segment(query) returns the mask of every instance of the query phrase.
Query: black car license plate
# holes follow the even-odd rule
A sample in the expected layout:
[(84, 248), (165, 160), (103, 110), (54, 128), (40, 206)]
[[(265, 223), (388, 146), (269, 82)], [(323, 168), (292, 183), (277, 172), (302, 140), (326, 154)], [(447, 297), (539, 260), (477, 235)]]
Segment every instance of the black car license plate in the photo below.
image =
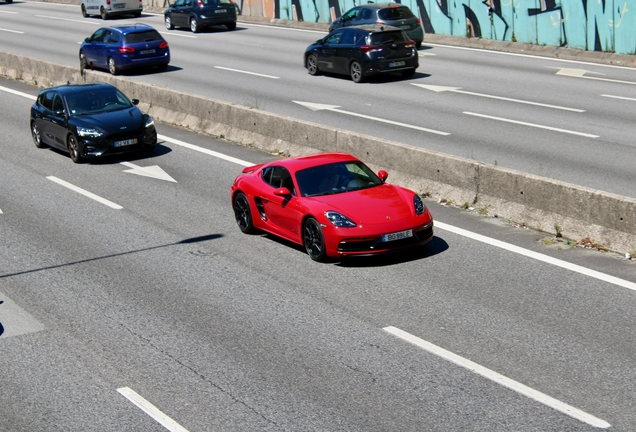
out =
[(137, 138), (133, 138), (135, 139), (131, 139), (116, 141), (113, 143), (114, 147), (120, 147), (137, 144), (138, 141)]

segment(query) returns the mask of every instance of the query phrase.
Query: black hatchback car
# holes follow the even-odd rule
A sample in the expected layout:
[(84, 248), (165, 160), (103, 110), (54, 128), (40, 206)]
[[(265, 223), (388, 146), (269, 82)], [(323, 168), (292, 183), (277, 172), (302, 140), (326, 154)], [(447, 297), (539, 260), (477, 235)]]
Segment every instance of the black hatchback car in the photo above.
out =
[(406, 77), (413, 76), (419, 65), (418, 53), (415, 42), (409, 38), (403, 30), (388, 26), (370, 25), (372, 26), (359, 26), (337, 29), (308, 47), (304, 55), (304, 66), (312, 76), (322, 72), (346, 75), (350, 75), (352, 80), (357, 83), (363, 82), (369, 76), (386, 73), (399, 72)]
[(148, 115), (142, 113), (136, 105), (140, 102), (136, 99), (130, 100), (122, 92), (112, 85), (103, 83), (69, 84), (41, 90), (30, 111), (30, 127), (34, 143), (39, 149), (48, 146), (67, 151), (73, 162), (78, 163), (86, 158), (140, 151), (152, 151), (157, 143), (157, 135), (153, 119)]
[(386, 25), (397, 27), (405, 31), (409, 38), (415, 41), (417, 48), (420, 48), (424, 38), (424, 31), (419, 18), (417, 18), (407, 6), (397, 3), (370, 3), (354, 7), (332, 22), (329, 27), (330, 32), (338, 28), (350, 26), (371, 25), (371, 24)]
[(199, 32), (206, 27), (224, 25), (229, 30), (235, 30), (237, 21), (237, 8), (231, 0), (176, 0), (164, 13), (165, 26), (169, 31), (177, 27), (189, 27), (193, 33)]

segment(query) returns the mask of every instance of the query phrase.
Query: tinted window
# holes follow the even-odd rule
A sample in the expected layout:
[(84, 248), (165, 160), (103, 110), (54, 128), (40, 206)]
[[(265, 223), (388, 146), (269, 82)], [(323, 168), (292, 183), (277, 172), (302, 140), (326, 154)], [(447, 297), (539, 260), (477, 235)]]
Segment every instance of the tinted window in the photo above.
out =
[(273, 187), (278, 189), (284, 187), (290, 190), (295, 195), (295, 190), (291, 176), (289, 172), (286, 168), (278, 166), (273, 167), (269, 167), (263, 170), (262, 177), (265, 182), (269, 184)]
[(391, 42), (403, 42), (408, 40), (404, 32), (402, 31), (393, 31), (389, 32), (374, 33), (370, 35), (370, 45), (380, 45), (384, 43)]
[(48, 110), (52, 111), (53, 105), (53, 99), (55, 95), (55, 93), (51, 92), (46, 92), (40, 96), (40, 104), (45, 108)]
[(126, 96), (118, 90), (113, 88), (108, 88), (96, 90), (92, 89), (74, 93), (66, 96), (66, 102), (71, 115), (91, 114), (99, 112), (116, 110), (129, 108), (133, 105)]
[(296, 172), (296, 177), (302, 196), (313, 196), (346, 192), (381, 185), (381, 180), (365, 165), (361, 162), (357, 161), (330, 164), (310, 168)]
[(410, 18), (415, 17), (409, 8), (404, 7), (400, 7), (396, 8), (390, 7), (392, 8), (387, 8), (379, 10), (378, 17), (383, 20), (390, 20)]
[(91, 36), (90, 41), (93, 42), (102, 42), (104, 39), (104, 37), (107, 33), (105, 29), (99, 29)]
[(352, 31), (348, 31), (343, 33), (339, 43), (342, 44), (355, 44), (356, 37), (357, 33)]
[(334, 33), (333, 33), (326, 38), (324, 40), (325, 43), (330, 44), (338, 44), (342, 36), (342, 32), (336, 32)]
[(53, 99), (53, 112), (63, 111), (64, 110), (64, 106), (61, 97), (58, 95), (56, 93)]
[(103, 41), (106, 43), (118, 43), (120, 39), (119, 34), (116, 33), (111, 31), (107, 31), (104, 35)]
[(161, 35), (156, 31), (156, 30), (152, 29), (147, 31), (131, 33), (124, 35), (124, 43), (128, 44), (132, 44), (136, 43), (153, 41), (162, 39)]

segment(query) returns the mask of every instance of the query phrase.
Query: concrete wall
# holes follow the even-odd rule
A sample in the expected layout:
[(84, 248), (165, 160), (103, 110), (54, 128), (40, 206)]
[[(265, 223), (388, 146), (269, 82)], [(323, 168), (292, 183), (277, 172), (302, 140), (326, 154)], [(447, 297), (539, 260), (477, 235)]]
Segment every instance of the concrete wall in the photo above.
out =
[(0, 52), (0, 75), (42, 87), (71, 83), (90, 82), (108, 82), (118, 87), (131, 98), (141, 99), (140, 107), (158, 121), (223, 138), (247, 146), (273, 152), (282, 152), (295, 155), (321, 151), (343, 151), (355, 155), (375, 169), (383, 168), (390, 172), (389, 182), (408, 187), (431, 198), (450, 200), (459, 205), (467, 203), (478, 209), (487, 209), (489, 213), (539, 229), (554, 233), (557, 225), (565, 238), (580, 239), (588, 237), (610, 249), (622, 253), (636, 251), (636, 200), (453, 156), (269, 113), (200, 96), (178, 92), (109, 75), (104, 72), (86, 71), (83, 75), (79, 69), (7, 53)]

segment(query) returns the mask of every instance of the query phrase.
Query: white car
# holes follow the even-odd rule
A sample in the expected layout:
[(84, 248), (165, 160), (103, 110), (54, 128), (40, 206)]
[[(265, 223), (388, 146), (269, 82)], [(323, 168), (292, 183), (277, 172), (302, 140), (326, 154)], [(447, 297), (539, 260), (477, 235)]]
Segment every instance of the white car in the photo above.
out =
[(81, 11), (83, 16), (86, 17), (94, 15), (99, 15), (105, 20), (113, 16), (130, 14), (138, 18), (141, 14), (143, 9), (142, 0), (81, 0)]

